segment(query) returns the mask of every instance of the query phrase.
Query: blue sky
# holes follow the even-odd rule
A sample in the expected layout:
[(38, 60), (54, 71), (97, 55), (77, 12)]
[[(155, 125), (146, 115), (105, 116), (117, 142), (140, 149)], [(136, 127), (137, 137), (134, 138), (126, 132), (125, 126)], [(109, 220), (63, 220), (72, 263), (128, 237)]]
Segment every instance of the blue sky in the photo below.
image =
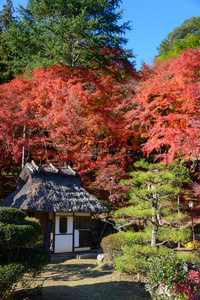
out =
[(122, 4), (121, 6), (125, 9), (124, 14), (124, 20), (130, 20), (132, 27), (132, 31), (127, 33), (126, 37), (127, 37), (129, 41), (127, 45), (127, 49), (133, 49), (134, 54), (138, 56), (136, 58), (137, 68), (139, 68), (143, 59), (146, 63), (150, 64), (157, 53), (156, 48), (160, 45), (161, 41), (176, 27), (178, 27), (187, 19), (193, 16), (200, 16), (200, 0), (122, 0)]
[[(143, 60), (147, 63), (150, 64), (157, 53), (156, 49), (164, 38), (176, 27), (178, 27), (187, 19), (193, 16), (200, 16), (200, 0), (122, 0), (121, 8), (124, 9), (123, 17), (123, 21), (131, 21), (132, 30), (126, 34), (128, 41), (126, 48), (131, 49), (136, 56), (136, 66), (138, 70)], [(25, 6), (28, 0), (13, 0), (14, 7), (16, 7), (20, 4)], [(0, 10), (6, 1), (7, 0), (0, 0)]]

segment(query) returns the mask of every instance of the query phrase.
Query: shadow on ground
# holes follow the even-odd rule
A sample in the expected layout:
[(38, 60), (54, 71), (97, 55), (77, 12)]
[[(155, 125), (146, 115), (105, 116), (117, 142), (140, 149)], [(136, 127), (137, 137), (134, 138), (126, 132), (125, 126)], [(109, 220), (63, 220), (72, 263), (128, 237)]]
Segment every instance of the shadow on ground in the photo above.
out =
[(42, 300), (58, 299), (61, 300), (75, 300), (79, 299), (84, 300), (147, 300), (151, 298), (148, 292), (145, 292), (144, 284), (134, 282), (118, 281), (117, 282), (113, 281), (114, 282), (92, 284), (88, 284), (77, 286), (71, 287), (66, 285), (62, 286), (43, 287), (42, 291), (42, 295), (33, 299)]
[(121, 273), (114, 269), (109, 264), (98, 264), (96, 259), (70, 259), (57, 262), (53, 262), (47, 265), (45, 269), (42, 271), (41, 276), (35, 279), (36, 286), (43, 283), (42, 294), (41, 296), (37, 296), (29, 299), (40, 300), (50, 300), (54, 299), (63, 300), (75, 300), (79, 299), (84, 300), (147, 300), (151, 298), (148, 292), (145, 292), (144, 284), (136, 282), (134, 282), (132, 277)]
[(75, 263), (65, 264), (51, 263), (48, 267), (48, 273), (44, 273), (43, 278), (45, 280), (61, 281), (62, 280), (66, 281), (70, 280), (77, 281), (84, 279), (95, 278), (101, 277), (113, 273), (112, 271), (112, 267), (108, 268), (102, 267), (102, 270), (98, 269), (97, 268), (97, 264), (86, 263), (82, 264), (73, 264)]

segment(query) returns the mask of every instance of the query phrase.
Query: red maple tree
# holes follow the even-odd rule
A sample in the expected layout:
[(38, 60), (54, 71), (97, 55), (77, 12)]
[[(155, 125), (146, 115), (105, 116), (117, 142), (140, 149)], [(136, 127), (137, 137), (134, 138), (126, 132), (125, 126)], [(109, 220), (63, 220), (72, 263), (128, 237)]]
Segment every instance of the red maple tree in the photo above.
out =
[(21, 166), (22, 158), (22, 151), (23, 147), (26, 147), (26, 155), (28, 155), (30, 148), (35, 148), (38, 140), (34, 132), (38, 129), (38, 124), (36, 119), (32, 118), (32, 111), (30, 106), (25, 109), (23, 107), (23, 101), (30, 101), (30, 97), (31, 85), (30, 80), (22, 77), (23, 78), (17, 78), (6, 84), (0, 86), (0, 102), (1, 106), (0, 115), (1, 120), (0, 125), (0, 168), (12, 173), (17, 181), (18, 174), (20, 170), (19, 166)]
[(94, 179), (101, 168), (106, 168), (110, 166), (117, 166), (125, 170), (127, 165), (130, 161), (131, 151), (137, 147), (137, 142), (134, 142), (134, 135), (125, 129), (126, 125), (125, 115), (131, 105), (130, 96), (132, 92), (125, 80), (118, 82), (114, 76), (108, 75), (99, 70), (98, 73), (83, 67), (76, 69), (70, 69), (64, 66), (57, 65), (46, 69), (33, 69), (31, 79), (23, 76), (12, 81), (4, 85), (0, 86), (2, 108), (1, 129), (2, 135), (0, 137), (1, 144), (5, 140), (8, 145), (5, 152), (10, 155), (12, 161), (5, 159), (0, 160), (1, 166), (10, 165), (15, 163), (19, 165), (21, 160), (22, 148), (26, 148), (25, 160), (29, 160), (33, 158), (37, 161), (45, 163), (50, 161), (61, 166), (65, 163), (70, 164), (81, 173), (89, 173)]
[(154, 66), (150, 68), (145, 68), (144, 80), (137, 86), (136, 96), (133, 100), (134, 108), (127, 113), (128, 128), (138, 132), (145, 140), (143, 147), (143, 152), (148, 155), (156, 152), (156, 158), (161, 158), (167, 161), (172, 161), (176, 156), (184, 155), (188, 158), (199, 154), (200, 149), (199, 145), (200, 137), (200, 121), (199, 117), (200, 107), (200, 96), (199, 92), (200, 88), (200, 48), (181, 52), (178, 58), (174, 58), (163, 62), (155, 62)]

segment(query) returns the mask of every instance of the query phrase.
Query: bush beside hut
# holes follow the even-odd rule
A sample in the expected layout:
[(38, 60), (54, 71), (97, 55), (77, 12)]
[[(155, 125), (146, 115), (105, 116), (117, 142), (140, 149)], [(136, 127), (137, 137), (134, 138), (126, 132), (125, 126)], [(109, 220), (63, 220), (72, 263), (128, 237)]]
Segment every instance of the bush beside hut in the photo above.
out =
[(40, 272), (42, 268), (50, 259), (50, 252), (38, 247), (41, 243), (42, 233), (41, 227), (37, 219), (31, 218), (27, 218), (24, 212), (14, 208), (10, 208), (0, 207), (0, 299), (11, 299), (11, 294), (15, 291), (17, 283), (22, 282), (24, 274), (28, 273), (29, 280), (30, 284), (33, 277)]

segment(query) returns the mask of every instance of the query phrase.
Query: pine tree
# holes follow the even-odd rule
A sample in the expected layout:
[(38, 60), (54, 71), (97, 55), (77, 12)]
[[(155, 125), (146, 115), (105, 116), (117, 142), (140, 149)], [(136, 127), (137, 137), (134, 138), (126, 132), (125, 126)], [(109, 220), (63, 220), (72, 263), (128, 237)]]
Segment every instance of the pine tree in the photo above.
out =
[[(118, 22), (122, 17), (122, 11), (116, 12), (119, 7), (121, 0), (70, 0), (66, 1), (62, 0), (55, 1), (49, 0), (29, 0), (26, 8), (20, 6), (19, 11), (19, 16), (8, 30), (4, 34), (4, 42), (9, 48), (12, 53), (13, 59), (13, 69), (15, 73), (21, 73), (24, 67), (31, 69), (35, 67), (48, 66), (57, 63), (61, 63), (73, 68), (81, 65), (85, 65), (91, 68), (98, 68), (99, 65), (107, 67), (112, 59), (114, 58), (112, 50), (118, 50), (118, 57), (125, 63), (130, 65), (128, 58), (131, 56), (130, 51), (120, 51), (126, 40), (123, 35), (129, 27), (129, 23), (124, 23), (118, 26)], [(104, 49), (109, 49), (109, 51), (104, 52)]]
[[(129, 185), (130, 187), (129, 193), (131, 205), (129, 207), (120, 209), (117, 213), (119, 215), (126, 215), (145, 220), (151, 229), (151, 246), (155, 247), (158, 238), (160, 241), (167, 240), (177, 242), (182, 239), (183, 242), (183, 234), (180, 229), (176, 230), (177, 228), (173, 230), (173, 224), (177, 225), (179, 220), (183, 218), (185, 214), (177, 213), (174, 206), (173, 209), (172, 201), (179, 192), (180, 188), (173, 185), (176, 181), (174, 172), (173, 172), (164, 165), (159, 163), (155, 164), (151, 164), (142, 160), (134, 164), (136, 169), (134, 172), (130, 173), (131, 177), (130, 179), (122, 181), (122, 185)], [(162, 219), (164, 216), (164, 222)]]
[(3, 40), (3, 38), (5, 31), (9, 29), (12, 25), (13, 19), (13, 15), (14, 9), (11, 0), (6, 0), (6, 4), (3, 5), (3, 10), (0, 11), (0, 84), (4, 83), (14, 78), (14, 75), (10, 68), (9, 64), (10, 56), (10, 51), (9, 49), (6, 45)]
[(2, 32), (9, 28), (11, 26), (13, 18), (13, 14), (14, 10), (13, 5), (11, 0), (6, 0), (6, 4), (3, 5), (3, 10), (0, 11), (0, 31)]

